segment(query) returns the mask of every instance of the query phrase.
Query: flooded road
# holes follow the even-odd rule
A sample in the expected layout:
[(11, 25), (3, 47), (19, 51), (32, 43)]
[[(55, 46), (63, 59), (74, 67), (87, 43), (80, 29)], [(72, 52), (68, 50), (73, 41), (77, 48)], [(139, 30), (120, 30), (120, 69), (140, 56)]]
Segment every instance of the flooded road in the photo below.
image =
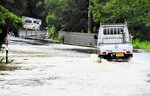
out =
[(90, 57), (91, 51), (89, 53), (76, 51), (76, 50), (92, 50), (92, 48), (60, 44), (38, 45), (23, 44), (17, 43), (12, 43), (9, 47), (9, 53), (10, 51), (9, 58), (14, 60), (13, 64), (4, 65), (0, 65), (0, 96), (150, 96), (150, 61), (149, 63), (150, 57), (150, 53), (134, 53), (134, 56), (130, 62), (108, 62), (104, 60), (100, 63), (96, 62)]

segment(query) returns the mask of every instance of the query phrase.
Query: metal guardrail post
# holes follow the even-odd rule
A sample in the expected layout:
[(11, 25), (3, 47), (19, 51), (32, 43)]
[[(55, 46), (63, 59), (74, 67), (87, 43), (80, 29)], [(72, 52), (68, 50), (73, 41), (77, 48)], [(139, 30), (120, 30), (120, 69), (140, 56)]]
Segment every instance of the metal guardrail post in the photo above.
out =
[(31, 37), (32, 35), (32, 31), (34, 30), (31, 30)]
[(27, 36), (27, 28), (26, 30), (26, 38)]
[(37, 31), (39, 30), (36, 30), (36, 39), (37, 37)]

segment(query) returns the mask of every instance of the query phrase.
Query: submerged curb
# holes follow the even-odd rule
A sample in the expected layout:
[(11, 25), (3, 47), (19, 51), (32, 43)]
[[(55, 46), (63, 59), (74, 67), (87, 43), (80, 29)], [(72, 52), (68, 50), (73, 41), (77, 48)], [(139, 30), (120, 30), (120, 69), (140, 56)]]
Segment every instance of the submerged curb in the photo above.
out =
[[(50, 39), (45, 39), (35, 38), (29, 37), (25, 37), (25, 39), (36, 40), (48, 43), (61, 43), (59, 41)], [(138, 49), (133, 49), (133, 52), (136, 53), (146, 52), (150, 52), (150, 50)], [(94, 48), (96, 48), (95, 46)]]
[(137, 53), (146, 52), (150, 52), (150, 50), (138, 49), (133, 49), (133, 52)]
[(36, 40), (48, 43), (61, 43), (59, 41), (50, 39), (43, 39), (37, 38), (25, 37), (25, 39)]

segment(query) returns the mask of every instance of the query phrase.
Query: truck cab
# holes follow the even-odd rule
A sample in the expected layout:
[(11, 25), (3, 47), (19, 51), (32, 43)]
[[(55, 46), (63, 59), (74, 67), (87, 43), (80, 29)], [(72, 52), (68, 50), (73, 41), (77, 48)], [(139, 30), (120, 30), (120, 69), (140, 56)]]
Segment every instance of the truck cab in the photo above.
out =
[(118, 60), (119, 59), (129, 60), (133, 55), (133, 49), (131, 37), (128, 30), (127, 25), (127, 23), (123, 24), (100, 24), (100, 26), (98, 34), (97, 48), (97, 52), (99, 57), (102, 58), (109, 60), (113, 60), (114, 59)]

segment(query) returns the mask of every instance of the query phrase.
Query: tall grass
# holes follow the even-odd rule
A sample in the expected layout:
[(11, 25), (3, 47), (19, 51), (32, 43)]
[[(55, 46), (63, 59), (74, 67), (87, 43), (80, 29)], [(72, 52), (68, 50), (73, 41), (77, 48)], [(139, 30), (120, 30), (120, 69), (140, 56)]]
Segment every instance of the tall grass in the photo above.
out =
[(138, 39), (134, 39), (136, 40), (133, 40), (133, 44), (134, 48), (141, 49), (150, 49), (150, 41), (146, 41)]

